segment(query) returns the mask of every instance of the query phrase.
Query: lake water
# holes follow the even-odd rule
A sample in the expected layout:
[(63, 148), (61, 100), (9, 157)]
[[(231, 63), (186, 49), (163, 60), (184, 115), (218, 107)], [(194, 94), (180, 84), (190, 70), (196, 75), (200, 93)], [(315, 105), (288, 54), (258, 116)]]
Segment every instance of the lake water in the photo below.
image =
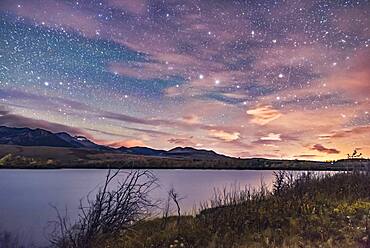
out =
[[(49, 222), (56, 219), (56, 213), (51, 204), (62, 210), (67, 208), (70, 216), (75, 217), (80, 199), (84, 197), (90, 192), (94, 192), (104, 180), (108, 170), (82, 169), (69, 169), (64, 170), (0, 170), (0, 229), (9, 231), (18, 235), (23, 242), (33, 242), (38, 246), (47, 244), (46, 234), (50, 232)], [(271, 186), (273, 171), (261, 171), (199, 170), (152, 170), (159, 180), (160, 187), (153, 192), (153, 198), (162, 199), (166, 198), (168, 190), (173, 186), (180, 196), (185, 197), (181, 202), (182, 210), (189, 212), (200, 203), (211, 198), (214, 188), (232, 187), (236, 185), (244, 186), (259, 187), (262, 181), (266, 184)]]

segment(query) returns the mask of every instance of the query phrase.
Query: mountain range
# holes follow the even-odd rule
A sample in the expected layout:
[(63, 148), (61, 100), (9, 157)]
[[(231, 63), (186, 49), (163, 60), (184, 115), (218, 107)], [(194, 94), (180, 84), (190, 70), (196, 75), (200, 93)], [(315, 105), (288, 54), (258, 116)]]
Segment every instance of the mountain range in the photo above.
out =
[(85, 137), (81, 136), (73, 136), (65, 132), (54, 133), (43, 129), (19, 128), (0, 126), (0, 168), (105, 168), (110, 168), (129, 169), (133, 168), (158, 169), (233, 169), (304, 170), (335, 170), (366, 169), (370, 168), (370, 160), (364, 159), (341, 160), (334, 162), (328, 162), (297, 160), (282, 160), (258, 158), (239, 159), (219, 154), (211, 150), (196, 149), (192, 147), (178, 147), (168, 150), (162, 150), (145, 147), (122, 147), (116, 148), (97, 144)]
[(0, 144), (8, 145), (29, 146), (61, 147), (70, 148), (79, 148), (95, 150), (105, 152), (111, 152), (138, 155), (168, 157), (183, 157), (204, 159), (211, 158), (226, 158), (226, 156), (217, 153), (211, 150), (197, 149), (190, 147), (176, 147), (170, 150), (159, 150), (147, 147), (126, 147), (114, 148), (107, 146), (97, 144), (82, 136), (73, 136), (65, 132), (55, 133), (39, 128), (34, 129), (28, 128), (19, 128), (3, 126), (0, 126)]

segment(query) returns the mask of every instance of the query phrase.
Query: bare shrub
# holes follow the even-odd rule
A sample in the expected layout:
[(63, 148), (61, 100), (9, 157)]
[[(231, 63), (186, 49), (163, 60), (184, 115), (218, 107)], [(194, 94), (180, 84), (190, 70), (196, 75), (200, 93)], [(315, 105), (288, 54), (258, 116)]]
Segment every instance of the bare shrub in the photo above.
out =
[(17, 238), (12, 235), (11, 233), (5, 231), (0, 233), (0, 247), (7, 248), (19, 247), (18, 246), (18, 242)]
[(170, 199), (175, 203), (177, 211), (177, 225), (181, 224), (180, 223), (181, 213), (180, 201), (184, 199), (184, 198), (179, 196), (179, 195), (175, 190), (173, 187), (169, 190), (168, 194), (169, 198)]
[[(119, 170), (114, 171), (109, 170), (106, 177), (104, 184), (98, 191), (94, 198), (86, 197), (86, 206), (81, 199), (79, 208), (80, 212), (77, 221), (71, 224), (66, 213), (63, 217), (56, 208), (58, 219), (54, 224), (56, 229), (52, 233), (50, 237), (50, 241), (54, 247), (65, 247), (80, 248), (91, 247), (90, 244), (100, 236), (105, 234), (112, 235), (128, 229), (135, 223), (149, 216), (152, 209), (156, 207), (157, 203), (152, 201), (149, 194), (157, 185), (157, 179), (149, 170), (135, 170), (128, 172), (122, 172)], [(114, 190), (109, 189), (110, 184), (117, 179), (118, 185)], [(118, 180), (117, 176), (121, 173), (126, 173), (124, 178)]]
[[(21, 241), (18, 235), (13, 233), (6, 230), (0, 230), (0, 248), (24, 248), (27, 246), (22, 245), (22, 243), (24, 243), (22, 239)], [(34, 247), (31, 243), (26, 247)]]

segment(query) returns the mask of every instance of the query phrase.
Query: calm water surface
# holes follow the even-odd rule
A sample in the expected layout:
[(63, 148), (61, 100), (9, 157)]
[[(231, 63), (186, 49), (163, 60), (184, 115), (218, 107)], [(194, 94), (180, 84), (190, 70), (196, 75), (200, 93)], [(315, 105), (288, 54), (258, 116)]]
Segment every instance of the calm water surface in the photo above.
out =
[[(76, 169), (70, 170), (0, 170), (0, 229), (5, 230), (18, 234), (21, 240), (28, 243), (33, 242), (38, 245), (46, 244), (46, 235), (50, 230), (49, 221), (55, 220), (56, 214), (51, 205), (55, 206), (62, 210), (67, 208), (69, 214), (72, 218), (76, 217), (79, 200), (95, 190), (103, 183), (108, 170), (97, 170), (93, 169), (85, 170)], [(152, 193), (155, 199), (164, 199), (167, 195), (168, 190), (173, 186), (178, 193), (184, 198), (181, 202), (183, 210), (189, 212), (201, 202), (210, 199), (214, 188), (231, 187), (235, 185), (257, 187), (261, 184), (261, 180), (268, 185), (272, 185), (273, 171), (239, 171), (221, 170), (217, 171), (205, 170), (152, 170), (159, 179), (160, 187)]]

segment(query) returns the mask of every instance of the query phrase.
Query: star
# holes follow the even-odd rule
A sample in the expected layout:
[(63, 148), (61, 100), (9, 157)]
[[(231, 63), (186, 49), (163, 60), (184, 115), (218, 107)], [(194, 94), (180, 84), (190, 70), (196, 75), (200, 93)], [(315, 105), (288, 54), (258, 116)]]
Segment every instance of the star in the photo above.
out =
[[(179, 139), (185, 147), (203, 143), (203, 148), (216, 150), (231, 156), (244, 156), (246, 145), (251, 156), (262, 153), (273, 157), (294, 158), (298, 155), (313, 152), (306, 147), (316, 143), (319, 135), (345, 132), (345, 137), (331, 139), (332, 144), (342, 151), (337, 154), (313, 154), (317, 160), (328, 157), (338, 159), (353, 146), (363, 147), (363, 153), (370, 153), (368, 136), (370, 95), (368, 62), (369, 54), (368, 19), (369, 1), (325, 1), (305, 0), (288, 6), (282, 1), (223, 1), (217, 4), (210, 4), (205, 1), (113, 1), (48, 1), (44, 5), (36, 0), (21, 1), (3, 1), (0, 5), (1, 32), (0, 71), (0, 113), (3, 107), (9, 110), (11, 117), (19, 114), (34, 123), (35, 119), (66, 127), (78, 127), (81, 131), (106, 144), (133, 138), (135, 142), (159, 149), (177, 146)], [(271, 132), (294, 138), (283, 140), (278, 149), (256, 143), (260, 136)], [(225, 137), (235, 139), (225, 141)]]

